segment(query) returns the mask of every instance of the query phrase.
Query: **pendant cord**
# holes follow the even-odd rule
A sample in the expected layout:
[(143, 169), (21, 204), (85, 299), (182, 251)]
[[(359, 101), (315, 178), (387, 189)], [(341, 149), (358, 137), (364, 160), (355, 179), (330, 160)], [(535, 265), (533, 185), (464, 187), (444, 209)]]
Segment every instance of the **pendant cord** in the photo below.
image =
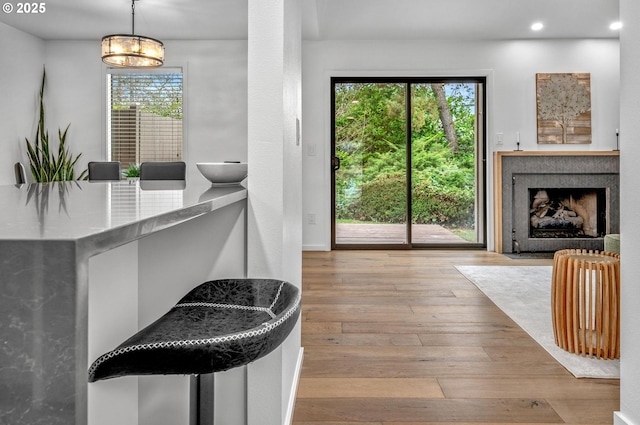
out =
[(135, 35), (135, 0), (132, 0), (132, 35)]

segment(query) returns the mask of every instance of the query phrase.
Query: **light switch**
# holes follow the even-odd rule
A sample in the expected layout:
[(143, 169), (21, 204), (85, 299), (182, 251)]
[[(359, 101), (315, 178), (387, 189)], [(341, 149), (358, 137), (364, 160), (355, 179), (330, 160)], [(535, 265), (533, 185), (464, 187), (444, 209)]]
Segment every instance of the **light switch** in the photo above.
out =
[(503, 144), (503, 133), (499, 132), (501, 133), (496, 133), (496, 145), (498, 146), (502, 146)]

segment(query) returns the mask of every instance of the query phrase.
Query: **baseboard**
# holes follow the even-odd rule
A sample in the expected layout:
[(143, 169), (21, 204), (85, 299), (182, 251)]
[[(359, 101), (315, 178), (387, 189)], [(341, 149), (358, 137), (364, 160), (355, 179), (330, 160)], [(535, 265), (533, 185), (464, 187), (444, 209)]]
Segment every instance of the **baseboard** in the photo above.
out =
[(619, 412), (614, 412), (614, 425), (637, 425), (627, 419), (622, 413), (618, 411)]
[(324, 245), (303, 245), (302, 248), (303, 251), (330, 251), (330, 247), (328, 247)]
[(294, 373), (294, 377), (290, 394), (290, 397), (287, 409), (285, 420), (283, 423), (286, 425), (291, 425), (292, 423), (298, 386), (302, 367), (304, 352), (304, 347), (300, 347), (299, 353)]

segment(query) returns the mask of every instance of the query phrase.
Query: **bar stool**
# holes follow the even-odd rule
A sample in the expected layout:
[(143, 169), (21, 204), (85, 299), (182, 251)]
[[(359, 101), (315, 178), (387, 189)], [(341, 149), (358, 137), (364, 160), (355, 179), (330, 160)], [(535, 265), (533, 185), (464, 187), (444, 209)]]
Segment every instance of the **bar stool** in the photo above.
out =
[(14, 165), (14, 171), (16, 183), (16, 185), (21, 185), (26, 183), (26, 175), (25, 168), (22, 163), (18, 162), (17, 161)]
[(174, 161), (172, 162), (142, 162), (140, 165), (140, 180), (186, 180), (186, 166), (185, 162), (179, 161)]
[(88, 168), (88, 177), (89, 181), (109, 181), (111, 180), (116, 181), (122, 179), (121, 170), (121, 165), (119, 161), (91, 161), (87, 164)]
[[(199, 375), (223, 371), (248, 364), (270, 353), (284, 341), (295, 325), (299, 316), (301, 296), (298, 288), (287, 282), (269, 279), (224, 279), (205, 282), (189, 292), (166, 314), (122, 343), (115, 349), (104, 354), (94, 361), (88, 372), (90, 382), (130, 375), (182, 374)], [(196, 397), (196, 411), (192, 413), (192, 423), (201, 423), (201, 407), (197, 394), (191, 394), (192, 399)], [(213, 406), (208, 410), (211, 421), (213, 417)]]

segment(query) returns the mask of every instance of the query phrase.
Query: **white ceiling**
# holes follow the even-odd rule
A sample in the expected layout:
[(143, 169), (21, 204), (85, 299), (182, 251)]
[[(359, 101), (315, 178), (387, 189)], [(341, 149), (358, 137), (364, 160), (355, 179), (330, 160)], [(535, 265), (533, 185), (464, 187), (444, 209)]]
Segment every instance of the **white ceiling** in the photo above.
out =
[[(345, 39), (454, 39), (458, 40), (552, 38), (617, 38), (618, 34), (608, 26), (619, 18), (618, 0), (300, 0), (302, 4), (304, 38), (310, 40)], [(136, 4), (135, 33), (164, 40), (197, 39), (247, 39), (247, 0), (138, 0)], [(0, 21), (44, 39), (97, 40), (107, 34), (131, 32), (131, 0), (46, 0), (46, 12), (39, 14), (24, 14), (0, 12)], [(535, 21), (542, 21), (546, 26), (541, 32), (531, 32), (530, 25)], [(7, 1), (16, 8), (18, 2), (14, 0)]]

